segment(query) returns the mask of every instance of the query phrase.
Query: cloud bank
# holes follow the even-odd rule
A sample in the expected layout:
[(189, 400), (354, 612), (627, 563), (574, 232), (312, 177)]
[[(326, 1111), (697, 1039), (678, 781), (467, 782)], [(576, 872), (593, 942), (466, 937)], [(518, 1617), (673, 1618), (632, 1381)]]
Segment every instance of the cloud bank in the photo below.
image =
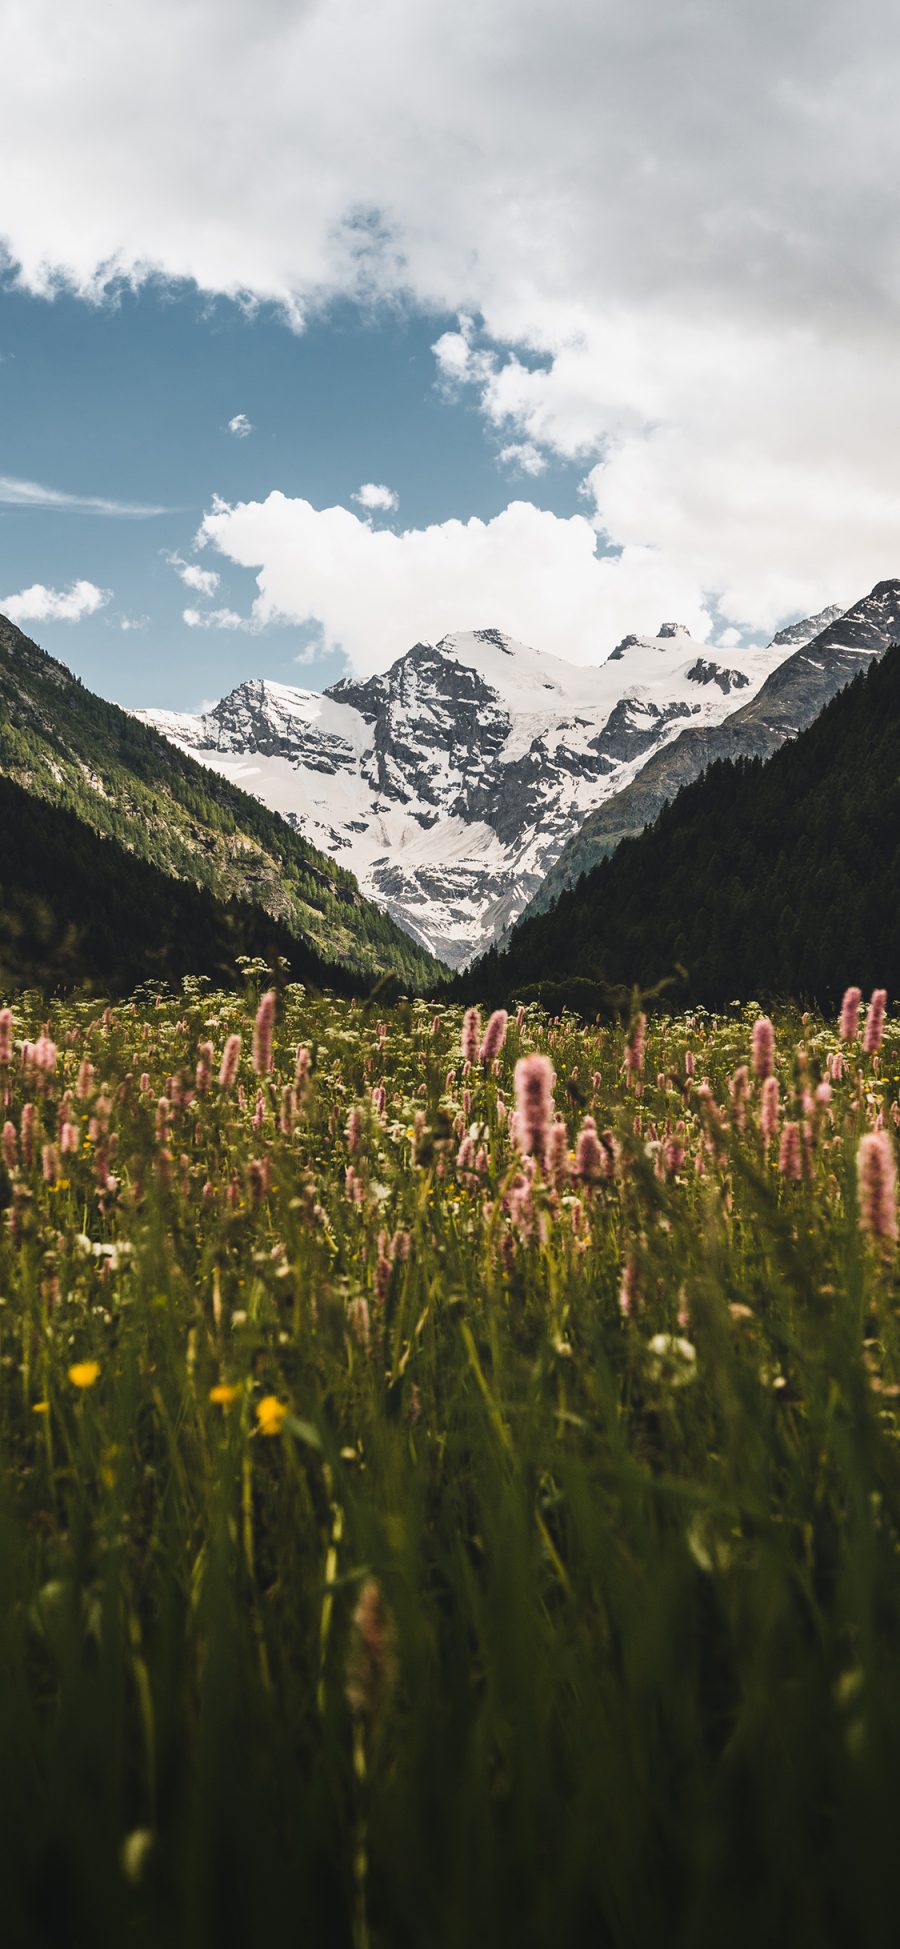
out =
[[(205, 518), (198, 538), (241, 567), (256, 570), (258, 593), (246, 625), (257, 630), (278, 623), (319, 626), (324, 650), (343, 648), (355, 670), (367, 674), (385, 667), (419, 639), (434, 641), (452, 630), (496, 626), (544, 650), (584, 663), (601, 661), (626, 629), (654, 632), (662, 620), (682, 621), (702, 641), (711, 621), (691, 581), (647, 549), (636, 545), (615, 557), (598, 555), (596, 530), (585, 515), (562, 518), (524, 501), (513, 502), (492, 520), (451, 521), (400, 533), (376, 528), (342, 506), (318, 510), (305, 500), (272, 492), (265, 501), (216, 506)], [(195, 626), (237, 628), (241, 619), (228, 612), (184, 613)]]
[(837, 0), (632, 1), (628, 8), (542, 0), (344, 0), (132, 0), (110, 35), (107, 0), (33, 1), (1, 13), (0, 62), (14, 79), (0, 120), (1, 234), (10, 265), (27, 289), (51, 294), (59, 280), (94, 299), (120, 281), (180, 277), (246, 302), (274, 300), (296, 326), (330, 297), (399, 300), (462, 320), (439, 341), (440, 383), (477, 401), (506, 461), (535, 473), (547, 453), (579, 457), (590, 476), (590, 516), (625, 559), (643, 549), (669, 574), (670, 609), (686, 576), (696, 605), (711, 593), (731, 626), (766, 627), (789, 612), (851, 597), (898, 566), (900, 527), (894, 458), (900, 413), (900, 124), (896, 111), (900, 18), (892, 0)]

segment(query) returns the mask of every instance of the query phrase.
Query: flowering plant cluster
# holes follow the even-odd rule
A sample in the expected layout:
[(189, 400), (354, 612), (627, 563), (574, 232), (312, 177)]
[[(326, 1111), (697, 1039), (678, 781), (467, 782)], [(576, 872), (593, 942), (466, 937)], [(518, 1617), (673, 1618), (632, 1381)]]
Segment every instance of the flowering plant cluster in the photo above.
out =
[[(216, 1939), (218, 1863), (232, 1861), (234, 1896), (316, 1927), (323, 1900), (336, 1904), (335, 1941), (406, 1940), (412, 1912), (422, 1940), (473, 1942), (498, 1903), (516, 1940), (575, 1942), (587, 1915), (609, 1942), (668, 1938), (651, 1892), (688, 1832), (697, 1836), (668, 1890), (686, 1941), (713, 1942), (726, 1922), (738, 1807), (756, 1832), (757, 1878), (782, 1885), (773, 1834), (785, 1822), (804, 1887), (826, 1822), (866, 1831), (858, 1914), (865, 1916), (886, 1816), (900, 1705), (883, 1646), (900, 1617), (899, 1372), (896, 1143), (900, 1109), (900, 1029), (883, 992), (848, 991), (838, 1021), (748, 1007), (587, 1027), (575, 1017), (402, 1002), (385, 1012), (288, 987), (243, 1001), (194, 982), (114, 1006), (22, 996), (0, 1011), (0, 1438), (3, 1557), (0, 1788), (10, 1807), (23, 1916), (36, 1854), (75, 1858), (88, 1797), (95, 1871), (109, 1889), (104, 1937), (76, 1876), (71, 1935), (120, 1941), (140, 1914), (164, 1932), (178, 1903), (195, 1902), (196, 1942)], [(646, 1783), (664, 1765), (683, 1796), (663, 1838)], [(61, 1799), (40, 1787), (54, 1754), (73, 1775)], [(239, 1740), (252, 1792), (223, 1764)], [(782, 1777), (772, 1755), (794, 1739), (792, 1769)], [(598, 1808), (612, 1829), (597, 1853)]]

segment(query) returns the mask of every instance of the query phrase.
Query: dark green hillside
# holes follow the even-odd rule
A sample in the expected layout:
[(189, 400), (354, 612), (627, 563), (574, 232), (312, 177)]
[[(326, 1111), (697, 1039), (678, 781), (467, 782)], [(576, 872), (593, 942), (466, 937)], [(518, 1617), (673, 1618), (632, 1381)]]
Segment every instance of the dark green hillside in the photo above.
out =
[(521, 922), (504, 953), (491, 952), (471, 969), (460, 985), (488, 999), (505, 999), (538, 984), (571, 984), (574, 978), (649, 986), (682, 964), (687, 979), (673, 992), (694, 1003), (718, 1007), (736, 997), (813, 999), (831, 1007), (850, 981), (900, 992), (900, 646), (896, 646), (830, 703), (811, 727), (769, 759), (716, 763), (702, 778), (684, 788), (643, 835), (624, 842), (548, 912)]
[(220, 900), (241, 899), (263, 908), (328, 964), (340, 963), (363, 977), (393, 970), (408, 984), (433, 981), (438, 965), (380, 909), (362, 897), (354, 877), (325, 857), (258, 801), (170, 745), (159, 733), (93, 694), (6, 619), (0, 617), (0, 773), (49, 803), (72, 811), (94, 829), (168, 874), (209, 889)]
[(69, 810), (53, 805), (0, 777), (0, 1000), (19, 988), (40, 987), (46, 991), (77, 986), (123, 995), (148, 978), (176, 982), (185, 974), (203, 974), (226, 984), (234, 980), (237, 955), (261, 956), (272, 965), (279, 955), (289, 963), (289, 978), (347, 993), (367, 986), (342, 966), (331, 965), (269, 913), (244, 901), (218, 902), (206, 888), (177, 880), (108, 839), (101, 838)]

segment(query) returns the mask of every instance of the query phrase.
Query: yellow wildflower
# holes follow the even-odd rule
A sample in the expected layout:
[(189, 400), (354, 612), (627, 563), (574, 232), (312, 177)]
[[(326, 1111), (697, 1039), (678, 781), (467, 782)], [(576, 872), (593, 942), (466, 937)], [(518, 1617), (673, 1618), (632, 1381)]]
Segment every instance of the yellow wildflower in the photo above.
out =
[(32, 1412), (36, 1414), (45, 1414), (49, 1412), (49, 1402), (45, 1399), (32, 1404)]
[(265, 1436), (277, 1436), (281, 1431), (282, 1425), (289, 1412), (289, 1408), (274, 1395), (267, 1395), (256, 1404), (256, 1413), (260, 1431)]
[(220, 1383), (213, 1386), (209, 1391), (209, 1400), (224, 1407), (230, 1406), (238, 1395), (239, 1390), (237, 1386), (225, 1383)]
[(68, 1378), (75, 1387), (81, 1389), (87, 1389), (93, 1386), (97, 1380), (101, 1371), (99, 1363), (91, 1360), (74, 1363), (68, 1370)]

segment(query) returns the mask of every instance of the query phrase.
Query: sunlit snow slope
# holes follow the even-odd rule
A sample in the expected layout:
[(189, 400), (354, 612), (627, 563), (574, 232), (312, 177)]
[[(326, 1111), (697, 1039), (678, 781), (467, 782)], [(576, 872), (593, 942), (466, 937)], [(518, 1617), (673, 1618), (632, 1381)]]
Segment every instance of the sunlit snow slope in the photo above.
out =
[[(414, 937), (454, 967), (463, 965), (515, 920), (588, 812), (631, 781), (652, 754), (687, 727), (717, 724), (754, 696), (768, 676), (797, 646), (797, 636), (760, 650), (722, 652), (699, 646), (677, 625), (663, 625), (655, 638), (627, 636), (604, 664), (587, 669), (544, 654), (493, 629), (450, 634), (435, 646), (418, 642), (385, 673), (362, 682), (347, 679), (322, 695), (262, 680), (244, 682), (211, 710), (197, 717), (151, 710), (136, 713), (184, 749), (255, 794), (354, 872), (364, 891), (383, 904)], [(822, 625), (818, 618), (806, 626), (811, 637)]]

